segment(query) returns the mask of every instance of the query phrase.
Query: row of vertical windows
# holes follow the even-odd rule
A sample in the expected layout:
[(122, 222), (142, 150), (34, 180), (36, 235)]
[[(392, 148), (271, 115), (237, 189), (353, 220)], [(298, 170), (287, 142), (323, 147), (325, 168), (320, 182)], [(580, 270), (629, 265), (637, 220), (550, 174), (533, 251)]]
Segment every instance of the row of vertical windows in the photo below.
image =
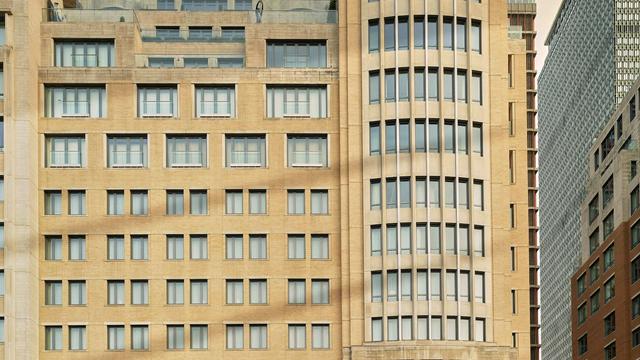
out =
[[(310, 208), (306, 210), (306, 192), (303, 188), (293, 190), (287, 190), (287, 215), (303, 215), (308, 212), (312, 215), (329, 215), (328, 189), (313, 189), (309, 191)], [(207, 215), (209, 211), (209, 196), (207, 190), (199, 189), (190, 189), (188, 193), (189, 204), (187, 208), (190, 215)], [(129, 214), (136, 216), (149, 215), (149, 197), (148, 190), (135, 189), (129, 191), (130, 198)], [(244, 190), (225, 190), (225, 215), (241, 215), (246, 212)], [(67, 190), (67, 214), (72, 215), (87, 215), (86, 190)], [(166, 190), (166, 215), (185, 215), (185, 190), (177, 189), (175, 190)], [(249, 189), (248, 194), (248, 214), (257, 215), (267, 214), (267, 190), (261, 189)], [(63, 190), (44, 190), (44, 215), (61, 215), (63, 207)], [(107, 190), (107, 215), (125, 215), (125, 190)]]
[[(266, 109), (267, 117), (271, 118), (294, 117), (317, 118), (324, 118), (328, 117), (327, 85), (267, 85)], [(66, 86), (45, 86), (45, 116), (53, 118), (78, 117), (105, 118), (107, 114), (107, 100), (106, 87), (102, 85), (83, 86), (79, 85), (70, 85)], [(195, 85), (195, 97), (194, 110), (195, 116), (199, 118), (214, 117), (236, 117), (236, 85)], [(155, 86), (145, 85), (138, 85), (138, 117), (178, 117), (178, 91), (176, 85)]]
[[(195, 168), (207, 166), (208, 148), (208, 138), (206, 134), (167, 134), (166, 139), (166, 167), (173, 168)], [(149, 162), (148, 135), (107, 135), (107, 167), (112, 168), (147, 168)], [(262, 134), (254, 135), (225, 135), (225, 167), (267, 167), (267, 159), (266, 135)], [(45, 165), (52, 168), (64, 168), (87, 167), (87, 147), (85, 135), (47, 135), (45, 141), (46, 152)], [(298, 134), (296, 135), (287, 135), (287, 167), (326, 167), (328, 163), (327, 144), (327, 134)]]
[[(242, 234), (226, 234), (224, 244), (225, 259), (236, 260), (247, 258), (253, 260), (267, 260), (269, 255), (269, 249), (267, 235), (263, 234), (251, 234), (246, 237)], [(187, 245), (184, 234), (165, 235), (166, 260), (184, 260), (186, 255), (191, 260), (204, 260), (209, 259), (208, 235), (203, 234), (189, 234)], [(106, 259), (112, 261), (124, 260), (128, 257), (132, 260), (149, 260), (149, 235), (129, 235), (129, 244), (125, 244), (126, 237), (122, 235), (106, 235)], [(325, 234), (313, 234), (309, 236), (309, 252), (307, 252), (307, 236), (303, 234), (287, 234), (287, 258), (300, 260), (309, 257), (313, 260), (324, 260), (329, 259), (329, 236)], [(68, 235), (66, 252), (69, 260), (74, 261), (81, 261), (87, 259), (86, 235)], [(63, 237), (59, 235), (46, 235), (44, 241), (45, 260), (54, 261), (63, 261)], [(0, 290), (3, 290), (3, 272), (0, 272)], [(129, 254), (125, 255), (128, 248)]]
[(388, 255), (402, 254), (406, 255), (414, 253), (421, 254), (440, 254), (442, 250), (443, 240), (442, 232), (444, 232), (445, 253), (450, 255), (473, 256), (481, 257), (485, 256), (484, 226), (473, 226), (472, 239), (473, 248), (470, 248), (469, 225), (465, 224), (445, 223), (444, 227), (439, 223), (416, 223), (415, 228), (415, 243), (413, 239), (412, 225), (407, 222), (398, 224), (389, 224), (384, 227), (384, 235), (382, 225), (372, 225), (370, 228), (371, 256), (382, 256), (384, 251)]
[[(470, 150), (475, 155), (483, 156), (483, 123), (473, 122), (469, 135), (469, 125), (467, 121), (444, 120), (444, 127), (438, 119), (429, 119), (427, 123), (426, 119), (415, 119), (412, 133), (410, 119), (384, 121), (383, 127), (378, 121), (369, 123), (369, 146), (371, 155), (380, 155), (384, 147), (384, 153), (410, 152), (413, 144), (416, 152), (444, 152), (449, 153), (458, 152), (464, 154), (468, 154)], [(443, 134), (439, 133), (442, 126)]]
[[(473, 276), (473, 296), (471, 292), (471, 273), (467, 271), (418, 269), (415, 274), (410, 270), (401, 270), (399, 274), (397, 270), (386, 270), (386, 277), (382, 271), (371, 272), (371, 302), (381, 302), (384, 298), (383, 289), (383, 279), (386, 284), (386, 301), (390, 302), (399, 301), (410, 301), (414, 299), (420, 301), (434, 300), (435, 301), (442, 301), (442, 286), (444, 285), (444, 295), (447, 301), (454, 301), (469, 302), (473, 300), (478, 303), (485, 303), (486, 299), (485, 282), (485, 272), (476, 272)], [(444, 273), (444, 283), (441, 280)], [(414, 275), (416, 281), (414, 285)]]
[[(414, 333), (413, 323), (415, 319), (411, 316), (393, 317), (386, 317), (386, 331), (385, 331), (382, 317), (375, 317), (371, 319), (371, 341), (376, 342), (382, 341), (419, 340), (453, 340), (470, 341), (472, 340), (482, 342), (486, 341), (486, 323), (484, 318), (474, 318), (473, 339), (471, 336), (471, 323), (472, 319), (468, 317), (446, 317), (446, 336), (443, 337), (443, 318), (440, 316), (417, 316), (416, 332)], [(401, 329), (402, 339), (399, 335)]]
[[(438, 68), (430, 68), (427, 72), (427, 83), (425, 83), (425, 68), (413, 68), (413, 74), (414, 80), (413, 99), (417, 101), (424, 101), (426, 92), (430, 100), (439, 100), (468, 102), (468, 70), (458, 68), (457, 73), (451, 68), (443, 68), (441, 82)], [(384, 102), (410, 101), (410, 77), (411, 73), (409, 68), (400, 68), (398, 69), (388, 69), (384, 71), (384, 80), (381, 85), (380, 70), (369, 71), (369, 104), (377, 104), (381, 102), (381, 89), (384, 89)], [(483, 99), (482, 73), (478, 71), (472, 71), (470, 76), (471, 94), (471, 101), (482, 105)]]
[[(471, 205), (475, 210), (484, 210), (484, 181), (475, 179), (472, 184), (473, 197), (469, 197), (469, 179), (461, 178), (445, 177), (443, 183), (439, 177), (414, 177), (415, 189), (412, 185), (411, 177), (385, 178), (384, 183), (386, 208), (409, 208), (413, 206), (413, 199), (416, 207), (442, 207), (441, 197), (444, 201), (444, 208), (464, 208), (469, 209)], [(382, 209), (383, 197), (382, 187), (384, 182), (380, 179), (371, 179), (370, 184), (370, 210)], [(441, 186), (444, 182), (444, 187), (441, 192)]]
[[(288, 304), (307, 304), (307, 283), (310, 291), (309, 298), (311, 304), (330, 304), (330, 281), (326, 279), (288, 279), (287, 296)], [(248, 304), (268, 304), (268, 279), (250, 279), (246, 281), (242, 279), (225, 279), (225, 286), (226, 295), (225, 304), (240, 305), (245, 303), (245, 283), (248, 283)], [(190, 304), (209, 304), (209, 284), (207, 279), (190, 279), (189, 283), (190, 289), (188, 293)], [(87, 280), (68, 280), (68, 296), (67, 300), (69, 305), (87, 305)], [(177, 280), (166, 280), (166, 304), (175, 305), (185, 305), (185, 280), (175, 279)], [(150, 280), (130, 280), (130, 304), (135, 305), (148, 305)], [(46, 280), (44, 283), (45, 305), (63, 305), (63, 280)], [(107, 280), (107, 305), (125, 305), (125, 280)]]
[[(172, 324), (166, 325), (166, 348), (170, 350), (183, 350), (187, 345), (191, 349), (203, 350), (209, 348), (209, 326), (205, 324)], [(330, 338), (329, 334), (330, 324), (313, 324), (309, 326), (303, 323), (288, 325), (288, 349), (305, 349), (307, 345), (307, 328), (311, 328), (311, 349), (330, 349)], [(130, 350), (150, 350), (149, 325), (130, 325)], [(83, 325), (67, 326), (68, 350), (75, 351), (87, 350), (87, 327)], [(268, 349), (268, 324), (248, 324), (249, 332), (249, 340), (248, 349)], [(227, 324), (226, 329), (226, 349), (239, 350), (245, 348), (245, 326), (241, 324)], [(125, 349), (125, 325), (107, 325), (107, 350), (114, 351), (121, 351)], [(59, 325), (45, 326), (45, 340), (44, 349), (50, 351), (63, 350), (63, 326)], [(185, 344), (185, 328), (190, 329), (189, 344)]]
[[(453, 50), (455, 36), (456, 50), (467, 51), (470, 45), (471, 51), (481, 53), (481, 20), (471, 20), (469, 36), (467, 32), (469, 25), (468, 19), (462, 18), (427, 16), (425, 21), (425, 16), (415, 16), (410, 23), (410, 17), (404, 16), (384, 18), (382, 22), (378, 19), (368, 20), (368, 46), (369, 52), (378, 52), (382, 46), (385, 51), (408, 50), (411, 42), (414, 49), (425, 49), (425, 45), (430, 49), (438, 49), (441, 43), (443, 50)], [(410, 39), (410, 25), (414, 28), (412, 41)], [(380, 29), (382, 25), (383, 27), (382, 40)], [(442, 31), (439, 26), (440, 21), (442, 25)], [(468, 35), (470, 40), (468, 45)]]

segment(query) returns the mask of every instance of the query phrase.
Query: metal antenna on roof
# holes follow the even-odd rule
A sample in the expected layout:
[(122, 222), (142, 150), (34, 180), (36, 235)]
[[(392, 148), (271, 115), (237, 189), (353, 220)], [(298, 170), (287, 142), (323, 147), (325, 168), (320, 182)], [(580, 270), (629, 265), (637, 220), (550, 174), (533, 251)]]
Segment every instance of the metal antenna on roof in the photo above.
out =
[(262, 0), (258, 0), (255, 10), (257, 23), (261, 23), (262, 16), (263, 12), (264, 5)]

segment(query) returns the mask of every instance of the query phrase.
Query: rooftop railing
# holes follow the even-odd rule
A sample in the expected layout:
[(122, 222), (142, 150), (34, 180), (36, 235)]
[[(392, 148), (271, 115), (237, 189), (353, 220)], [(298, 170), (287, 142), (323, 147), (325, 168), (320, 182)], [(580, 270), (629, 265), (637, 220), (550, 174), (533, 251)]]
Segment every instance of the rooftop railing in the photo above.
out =
[[(194, 11), (250, 11), (255, 10), (259, 0), (70, 0), (52, 0), (52, 3), (59, 2), (64, 2), (64, 8), (87, 9), (116, 9), (139, 10)], [(314, 10), (335, 10), (336, 6), (337, 0), (262, 0), (261, 5), (264, 11), (280, 10), (297, 10), (301, 9)]]
[[(68, 8), (48, 8), (43, 10), (43, 22), (49, 22), (72, 23), (104, 23), (127, 22), (136, 22), (136, 12), (145, 10), (119, 9), (90, 9)], [(265, 10), (260, 14), (254, 11), (244, 11), (249, 17), (249, 22), (254, 23), (279, 24), (336, 24), (338, 16), (337, 11), (333, 10), (321, 10), (294, 9), (290, 10)]]

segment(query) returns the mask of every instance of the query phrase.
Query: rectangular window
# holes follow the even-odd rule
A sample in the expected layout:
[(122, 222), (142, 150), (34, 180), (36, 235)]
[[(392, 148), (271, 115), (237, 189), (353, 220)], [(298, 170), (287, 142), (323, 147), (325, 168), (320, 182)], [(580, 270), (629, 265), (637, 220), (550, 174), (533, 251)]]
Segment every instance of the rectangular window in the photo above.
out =
[(86, 305), (86, 281), (69, 281), (69, 305)]
[(328, 190), (311, 190), (311, 215), (324, 215), (328, 214)]
[(131, 303), (134, 305), (144, 305), (149, 303), (149, 288), (147, 280), (131, 280)]
[(479, 21), (473, 20), (471, 23), (471, 34), (470, 32), (471, 40), (471, 50), (475, 52), (481, 53), (481, 49), (482, 39), (481, 22)]
[(62, 87), (56, 86), (45, 86), (45, 116), (51, 118), (80, 117), (103, 118), (107, 116), (107, 98), (105, 85), (88, 87), (84, 86), (71, 86)]
[(375, 225), (377, 226), (371, 226), (370, 230), (371, 252), (371, 256), (381, 256), (382, 254), (382, 248), (381, 229), (379, 225)]
[(392, 102), (396, 101), (396, 88), (395, 84), (396, 78), (396, 70), (385, 70), (385, 76), (384, 80), (385, 84), (385, 102)]
[(191, 135), (167, 135), (166, 139), (167, 145), (167, 167), (171, 168), (190, 167), (206, 167), (207, 163), (207, 139), (206, 135), (200, 135), (195, 134)]
[(189, 26), (188, 31), (188, 41), (213, 41), (212, 27), (208, 26)]
[(86, 195), (84, 190), (68, 190), (68, 207), (69, 215), (85, 215), (86, 207)]
[(380, 75), (378, 71), (371, 71), (369, 74), (369, 104), (378, 104), (380, 101)]
[(382, 318), (372, 318), (371, 321), (371, 341), (376, 342), (384, 341), (383, 340), (383, 331)]
[(612, 210), (605, 218), (602, 225), (603, 231), (603, 239), (605, 239), (613, 232), (614, 228), (614, 211)]
[(184, 215), (184, 194), (183, 190), (166, 190), (166, 215)]
[(457, 248), (456, 229), (456, 225), (454, 224), (446, 224), (445, 229), (446, 252), (446, 253), (451, 254), (457, 254)]
[(62, 344), (62, 326), (45, 326), (45, 350), (62, 350), (63, 345)]
[(55, 40), (55, 67), (115, 67), (115, 53), (113, 40)]
[(589, 239), (589, 243), (590, 253), (591, 254), (596, 250), (599, 245), (599, 230), (597, 227), (594, 232), (590, 235)]
[(249, 190), (249, 214), (266, 214), (267, 210), (267, 201), (266, 190)]
[(45, 238), (45, 260), (62, 260), (62, 237), (55, 235), (46, 235)]
[(430, 338), (432, 340), (442, 340), (442, 321), (441, 317), (437, 316), (432, 316), (431, 318), (430, 331), (431, 329)]
[(393, 224), (394, 225), (387, 225), (386, 228), (387, 248), (387, 254), (389, 255), (393, 255), (397, 254), (398, 241), (397, 236), (397, 225)]
[(472, 101), (479, 104), (483, 105), (483, 94), (482, 77), (482, 73), (474, 71), (472, 72), (471, 85), (471, 91)]
[(415, 68), (414, 73), (414, 97), (415, 101), (425, 101), (425, 92), (426, 88), (425, 81), (425, 68)]
[(457, 196), (458, 200), (458, 206), (459, 208), (468, 209), (469, 207), (469, 185), (467, 179), (458, 179), (458, 186), (457, 190), (458, 190)]
[(597, 194), (589, 203), (588, 207), (589, 213), (589, 222), (591, 223), (598, 217), (599, 213), (599, 198)]
[(432, 177), (430, 178), (429, 179), (429, 194), (428, 192), (429, 200), (429, 206), (433, 208), (439, 208), (440, 206), (440, 178), (438, 177)]
[(604, 251), (604, 271), (606, 271), (611, 267), (613, 266), (614, 262), (614, 246), (612, 245)]
[(305, 349), (306, 345), (306, 326), (303, 324), (288, 324), (288, 349)]
[(260, 235), (250, 234), (249, 237), (249, 258), (256, 260), (262, 260), (267, 259), (267, 235)]
[(474, 333), (474, 337), (475, 341), (479, 342), (483, 342), (486, 341), (486, 323), (485, 319), (481, 319), (477, 318), (475, 321)]
[(62, 214), (62, 191), (58, 190), (44, 190), (44, 215), (58, 215)]
[(516, 127), (515, 120), (515, 106), (516, 106), (514, 102), (509, 102), (508, 105), (508, 127), (510, 137), (515, 135), (515, 125)]
[(184, 67), (187, 68), (205, 68), (209, 67), (209, 59), (207, 58), (186, 57), (183, 59), (184, 63)]
[(398, 30), (398, 50), (405, 50), (409, 48), (409, 19), (406, 17), (398, 17), (398, 22), (397, 26)]
[(598, 311), (599, 309), (600, 304), (599, 293), (600, 291), (598, 290), (590, 296), (590, 300), (591, 312), (592, 314)]
[(441, 291), (441, 271), (439, 270), (431, 270), (429, 280), (431, 285), (430, 288), (430, 299), (433, 300), (438, 301), (442, 300)]
[(473, 236), (473, 242), (474, 246), (473, 251), (475, 256), (482, 257), (484, 257), (485, 254), (484, 249), (484, 227), (480, 226), (476, 226), (474, 227)]
[(297, 279), (291, 280), (291, 278), (288, 282), (288, 304), (305, 304), (305, 299), (306, 289), (305, 283), (306, 283), (304, 279)]
[(232, 42), (237, 42), (242, 41), (242, 43), (245, 39), (245, 28), (243, 27), (222, 27), (221, 30), (221, 39), (225, 41)]
[(267, 325), (259, 324), (250, 324), (250, 349), (266, 349), (268, 345), (268, 341), (267, 332), (268, 332)]
[(267, 68), (327, 68), (327, 50), (326, 41), (295, 41), (267, 40)]
[(462, 18), (456, 18), (456, 45), (457, 49), (463, 51), (467, 51), (467, 21)]
[(399, 69), (398, 76), (398, 101), (409, 101), (409, 88), (410, 90), (409, 81), (409, 72), (406, 68), (404, 69)]
[(395, 51), (395, 21), (393, 17), (389, 17), (384, 19), (384, 45), (385, 51)]
[(167, 328), (167, 349), (174, 350), (184, 349), (184, 325), (167, 325), (166, 330)]
[(226, 304), (243, 304), (244, 301), (243, 296), (243, 280), (226, 280)]
[(416, 177), (415, 184), (415, 189), (416, 207), (423, 208), (427, 207), (427, 182), (426, 178), (422, 177)]
[(467, 71), (465, 70), (458, 70), (457, 75), (457, 82), (456, 86), (457, 94), (457, 99), (458, 101), (467, 102), (468, 95), (467, 84)]
[(304, 235), (288, 235), (288, 259), (305, 259), (305, 239)]
[(371, 122), (369, 129), (369, 139), (370, 151), (370, 155), (380, 155), (380, 140), (381, 142), (380, 135), (380, 122)]
[(451, 301), (458, 301), (458, 277), (456, 271), (447, 271), (445, 280), (446, 290), (446, 300)]
[(180, 305), (184, 304), (184, 280), (167, 280), (167, 304), (172, 305)]
[(208, 211), (207, 190), (190, 190), (190, 215), (207, 215)]
[(510, 228), (512, 228), (512, 229), (516, 227), (516, 205), (514, 204), (510, 204), (509, 207), (509, 212)]
[(415, 151), (418, 152), (427, 152), (426, 135), (426, 125), (424, 119), (416, 119), (415, 122)]
[(226, 207), (225, 213), (228, 215), (236, 215), (243, 214), (243, 190), (226, 190), (225, 193), (225, 209)]
[(453, 121), (449, 120), (447, 120), (446, 122), (445, 120), (444, 131), (444, 147), (445, 152), (452, 153), (455, 151), (455, 140), (456, 140), (454, 136), (455, 126)]
[(84, 167), (86, 162), (85, 155), (85, 139), (84, 135), (70, 135), (66, 136), (56, 135), (54, 136), (46, 136), (46, 167)]
[(640, 296), (637, 296), (633, 298), (631, 304), (632, 305), (631, 312), (631, 318), (634, 319), (640, 316)]
[(167, 253), (167, 260), (180, 260), (184, 259), (184, 239), (183, 235), (166, 235)]
[(414, 49), (425, 49), (425, 20), (424, 16), (414, 16)]
[(400, 184), (399, 188), (400, 192), (400, 207), (403, 208), (410, 208), (412, 203), (411, 198), (411, 182), (410, 178), (400, 178)]
[(208, 325), (190, 325), (190, 349), (208, 349)]
[(312, 324), (312, 349), (329, 349), (330, 347), (329, 324)]
[(107, 235), (108, 250), (108, 254), (107, 259), (110, 260), (124, 260), (124, 235)]
[(370, 182), (370, 209), (373, 210), (377, 210), (381, 208), (382, 195), (381, 194), (381, 184), (379, 179), (372, 179)]
[(398, 190), (397, 185), (397, 179), (395, 178), (387, 178), (386, 181), (386, 206), (388, 209), (397, 208), (397, 200), (398, 202), (397, 193)]
[(148, 260), (148, 235), (131, 235), (131, 260)]
[(314, 279), (311, 281), (312, 285), (312, 297), (311, 295), (312, 300), (312, 304), (329, 304), (329, 280), (321, 279)]
[(86, 241), (84, 235), (70, 235), (68, 239), (69, 239), (69, 260), (75, 261), (86, 260)]
[(441, 239), (440, 224), (436, 223), (431, 223), (430, 226), (429, 240), (430, 248), (430, 252), (434, 254), (439, 254), (441, 251)]
[(305, 212), (305, 190), (287, 190), (288, 204), (288, 215), (303, 215)]
[(449, 17), (444, 17), (443, 20), (443, 46), (445, 50), (453, 50), (453, 39), (454, 35), (453, 24), (453, 18)]
[(428, 68), (428, 92), (429, 100), (434, 101), (439, 101), (439, 79), (438, 68)]
[(153, 86), (138, 86), (138, 117), (178, 117), (178, 102), (177, 86), (165, 86), (161, 87)]
[(175, 66), (175, 62), (173, 57), (148, 57), (148, 67), (151, 68), (174, 68)]
[(516, 314), (517, 312), (517, 294), (516, 290), (511, 289), (511, 305), (512, 309), (511, 310), (513, 314)]
[(327, 148), (327, 135), (287, 135), (288, 163), (288, 167), (302, 167), (306, 166), (311, 167), (328, 167)]
[(604, 335), (606, 336), (615, 331), (615, 312), (612, 312), (604, 318)]
[(446, 339), (449, 340), (458, 340), (458, 326), (457, 317), (447, 317), (446, 322), (447, 330)]
[(399, 329), (398, 318), (396, 317), (388, 317), (387, 320), (387, 340), (390, 341), (398, 341), (399, 339)]
[(107, 190), (107, 215), (124, 215), (124, 190)]
[(108, 346), (108, 350), (124, 350), (124, 325), (108, 325), (107, 328)]
[(208, 258), (208, 254), (207, 235), (190, 235), (190, 258), (194, 260), (203, 260)]
[(606, 282), (605, 281), (604, 288), (604, 302), (607, 303), (615, 296), (615, 278), (613, 277)]
[(131, 190), (131, 214), (137, 216), (148, 215), (148, 190)]
[(602, 187), (602, 205), (603, 209), (606, 208), (609, 203), (613, 198), (614, 192), (614, 187), (613, 176), (611, 176), (604, 184)]
[(485, 294), (485, 273), (483, 272), (476, 272), (474, 278), (474, 292), (475, 302), (480, 303), (484, 303), (486, 299)]
[(396, 136), (396, 120), (392, 121), (387, 121), (385, 124), (385, 153), (394, 153), (397, 151)]
[(108, 290), (108, 305), (124, 305), (124, 280), (107, 280)]
[(208, 304), (208, 280), (190, 280), (191, 292), (191, 304)]
[(235, 99), (235, 87), (226, 85), (224, 86), (196, 86), (196, 98), (195, 103), (196, 113), (196, 117), (200, 118), (205, 117), (235, 117), (236, 100)]
[(243, 259), (243, 239), (242, 235), (226, 235), (226, 259)]
[(470, 335), (471, 327), (470, 318), (466, 317), (461, 317), (459, 322), (460, 326), (460, 328), (459, 339), (463, 341), (467, 341), (471, 340)]
[(484, 210), (484, 185), (482, 180), (474, 180), (473, 187), (473, 206), (475, 210), (479, 210), (480, 211)]
[(263, 279), (249, 279), (250, 300), (250, 304), (267, 304), (267, 280)]
[(612, 360), (616, 358), (616, 345), (615, 341), (604, 348), (604, 360)]
[(243, 349), (244, 345), (244, 329), (243, 325), (226, 325), (226, 349)]
[(368, 27), (368, 48), (369, 52), (378, 52), (380, 44), (379, 23), (379, 19), (369, 20)]
[(131, 325), (131, 350), (149, 350), (149, 325)]
[(87, 339), (86, 336), (86, 326), (69, 326), (69, 350), (73, 351), (86, 350)]
[(329, 239), (328, 235), (324, 234), (312, 234), (311, 237), (311, 260), (322, 260), (329, 259)]
[(246, 136), (236, 135), (226, 135), (226, 167), (266, 167), (266, 140), (265, 135), (250, 135)]
[(374, 302), (381, 302), (383, 294), (381, 293), (383, 292), (382, 287), (382, 276), (381, 272), (377, 271), (379, 272), (371, 272), (371, 301)]
[(426, 254), (428, 253), (427, 248), (428, 244), (427, 231), (427, 225), (424, 223), (417, 223), (416, 226), (416, 250), (418, 254)]
[(272, 118), (301, 117), (304, 118), (324, 118), (328, 117), (328, 109), (327, 86), (275, 86), (269, 85), (267, 88), (267, 117)]

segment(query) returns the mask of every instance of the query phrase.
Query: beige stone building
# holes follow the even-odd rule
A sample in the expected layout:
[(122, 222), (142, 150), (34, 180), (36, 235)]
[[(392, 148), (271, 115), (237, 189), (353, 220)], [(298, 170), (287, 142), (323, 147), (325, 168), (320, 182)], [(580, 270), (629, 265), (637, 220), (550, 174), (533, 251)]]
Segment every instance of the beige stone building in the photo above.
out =
[(2, 218), (1, 338), (6, 359), (275, 359), (398, 359), (537, 359), (537, 270), (530, 254), (538, 243), (530, 241), (531, 218), (530, 177), (536, 166), (527, 134), (536, 131), (528, 121), (531, 68), (527, 73), (528, 40), (509, 32), (511, 7), (504, 0), (382, 0), (378, 1), (272, 0), (0, 0), (4, 21), (1, 55), (3, 87)]

